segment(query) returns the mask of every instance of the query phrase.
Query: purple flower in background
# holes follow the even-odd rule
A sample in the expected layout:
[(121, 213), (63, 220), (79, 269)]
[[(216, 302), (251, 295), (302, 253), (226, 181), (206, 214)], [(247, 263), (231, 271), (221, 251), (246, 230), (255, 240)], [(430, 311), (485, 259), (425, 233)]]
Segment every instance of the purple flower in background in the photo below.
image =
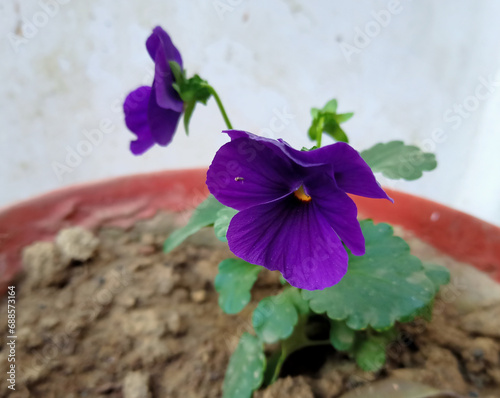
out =
[(176, 61), (182, 69), (182, 59), (179, 52), (172, 42), (168, 34), (160, 27), (156, 27), (145, 43), (149, 54), (155, 63), (155, 73), (152, 86), (142, 86), (129, 94), (124, 103), (125, 121), (128, 128), (137, 136), (136, 140), (131, 142), (130, 148), (133, 154), (140, 155), (152, 147), (155, 143), (165, 147), (170, 143), (177, 127), (178, 122), (183, 111), (183, 102), (173, 87), (174, 77), (168, 61)]
[(342, 242), (347, 246), (354, 255), (364, 255), (365, 243), (357, 217), (357, 207), (347, 193), (373, 198), (382, 198), (391, 200), (378, 184), (370, 168), (357, 152), (347, 144), (341, 142), (310, 151), (297, 151), (283, 141), (264, 138), (242, 131), (228, 130), (231, 141), (219, 149), (207, 173), (207, 185), (211, 193), (222, 203), (239, 211), (231, 220), (227, 234), (228, 244), (233, 253), (248, 262), (266, 267), (270, 270), (279, 270), (292, 286), (309, 290), (323, 289), (338, 283), (347, 272), (348, 256)]

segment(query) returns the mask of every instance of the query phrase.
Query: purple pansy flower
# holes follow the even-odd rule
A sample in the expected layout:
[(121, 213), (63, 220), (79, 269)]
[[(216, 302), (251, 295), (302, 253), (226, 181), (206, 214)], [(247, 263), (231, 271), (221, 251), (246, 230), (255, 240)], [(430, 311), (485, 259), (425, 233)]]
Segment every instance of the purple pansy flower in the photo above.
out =
[(365, 242), (357, 217), (357, 207), (347, 193), (373, 198), (382, 198), (391, 200), (377, 182), (369, 166), (353, 148), (342, 142), (309, 151), (297, 151), (283, 141), (260, 137), (244, 131), (225, 130), (232, 140), (219, 149), (207, 173), (207, 185), (211, 193), (222, 203), (239, 211), (231, 220), (227, 234), (228, 244), (234, 254), (251, 263), (263, 266), (270, 270), (279, 270), (287, 281), (293, 286), (309, 290), (323, 289), (338, 283), (347, 271), (348, 257), (342, 241), (354, 255), (363, 255), (365, 251)]
[(183, 102), (173, 87), (174, 78), (168, 61), (175, 61), (182, 67), (182, 59), (179, 52), (172, 42), (168, 34), (160, 27), (156, 27), (145, 43), (149, 54), (155, 63), (155, 73), (153, 82), (151, 87), (147, 86), (140, 87), (128, 95), (124, 103), (125, 121), (127, 126), (138, 138), (130, 144), (131, 152), (136, 155), (141, 155), (156, 143), (164, 147), (170, 143), (177, 127), (178, 122), (183, 111)]

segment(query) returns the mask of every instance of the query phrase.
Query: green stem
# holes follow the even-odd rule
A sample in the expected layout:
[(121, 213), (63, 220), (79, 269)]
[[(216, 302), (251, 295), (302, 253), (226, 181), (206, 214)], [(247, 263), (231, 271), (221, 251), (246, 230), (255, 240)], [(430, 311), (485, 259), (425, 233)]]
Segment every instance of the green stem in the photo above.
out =
[(307, 316), (305, 316), (300, 318), (291, 336), (281, 343), (281, 351), (279, 357), (274, 365), (274, 370), (271, 379), (269, 380), (268, 385), (273, 384), (278, 378), (286, 358), (291, 354), (298, 350), (306, 347), (324, 345), (329, 345), (331, 344), (329, 340), (312, 340), (308, 339), (305, 332), (305, 328), (307, 321)]
[(320, 148), (321, 146), (322, 136), (322, 132), (319, 132), (317, 138), (317, 145), (316, 143), (317, 148)]
[(221, 100), (219, 96), (215, 90), (212, 86), (208, 85), (208, 88), (213, 96), (218, 106), (226, 125), (228, 129), (233, 129), (224, 107)]
[(318, 346), (327, 345), (331, 345), (331, 344), (330, 340), (309, 340), (307, 346)]
[(322, 118), (321, 117), (317, 132), (317, 140), (316, 147), (319, 148), (321, 147), (323, 131), (324, 119)]
[(281, 351), (281, 354), (275, 366), (274, 370), (273, 375), (269, 383), (269, 384), (273, 384), (278, 378), (281, 371), (281, 369), (288, 355), (288, 354), (284, 348), (284, 346)]

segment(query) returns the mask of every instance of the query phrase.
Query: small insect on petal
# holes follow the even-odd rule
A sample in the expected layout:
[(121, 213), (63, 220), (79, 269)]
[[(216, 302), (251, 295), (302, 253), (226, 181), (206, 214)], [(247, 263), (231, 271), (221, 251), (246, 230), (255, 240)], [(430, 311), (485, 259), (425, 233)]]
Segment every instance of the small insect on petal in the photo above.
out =
[(294, 193), (295, 197), (304, 202), (308, 202), (312, 200), (311, 196), (307, 195), (304, 190), (303, 186), (300, 186)]
[(235, 181), (237, 182), (244, 181), (244, 178), (242, 177), (235, 177)]

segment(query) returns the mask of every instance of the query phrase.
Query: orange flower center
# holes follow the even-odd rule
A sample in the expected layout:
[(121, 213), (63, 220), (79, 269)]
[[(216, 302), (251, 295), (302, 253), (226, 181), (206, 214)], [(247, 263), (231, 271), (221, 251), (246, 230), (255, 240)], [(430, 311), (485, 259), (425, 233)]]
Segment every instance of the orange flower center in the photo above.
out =
[(300, 186), (294, 193), (295, 197), (304, 202), (308, 202), (312, 200), (311, 196), (307, 195), (304, 190), (303, 186)]

